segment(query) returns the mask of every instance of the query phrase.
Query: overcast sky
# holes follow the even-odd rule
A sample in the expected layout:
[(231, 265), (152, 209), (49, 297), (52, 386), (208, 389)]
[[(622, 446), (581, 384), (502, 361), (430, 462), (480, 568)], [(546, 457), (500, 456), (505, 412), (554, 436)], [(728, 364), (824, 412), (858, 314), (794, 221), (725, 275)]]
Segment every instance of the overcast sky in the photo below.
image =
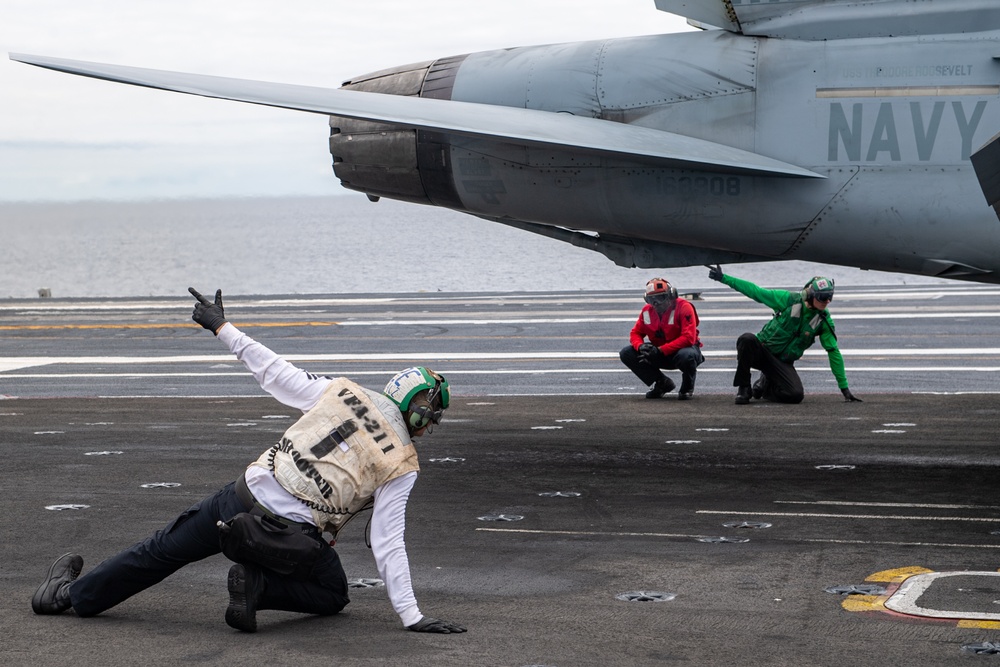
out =
[(401, 64), (496, 48), (674, 32), (689, 29), (682, 18), (655, 10), (654, 0), (367, 0), (360, 2), (321, 0), (0, 0), (0, 201), (171, 198), (237, 196), (323, 195), (346, 193), (331, 171), (326, 117), (133, 87), (48, 71), (8, 60), (5, 54), (15, 52), (261, 80), (334, 87), (353, 76)]

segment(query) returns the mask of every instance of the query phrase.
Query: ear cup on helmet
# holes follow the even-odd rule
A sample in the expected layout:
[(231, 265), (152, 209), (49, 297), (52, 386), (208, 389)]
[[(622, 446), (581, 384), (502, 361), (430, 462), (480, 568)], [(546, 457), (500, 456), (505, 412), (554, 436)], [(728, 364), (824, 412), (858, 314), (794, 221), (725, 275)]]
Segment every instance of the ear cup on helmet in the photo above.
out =
[(424, 406), (411, 406), (408, 418), (409, 426), (416, 430), (426, 427), (433, 421), (433, 410)]

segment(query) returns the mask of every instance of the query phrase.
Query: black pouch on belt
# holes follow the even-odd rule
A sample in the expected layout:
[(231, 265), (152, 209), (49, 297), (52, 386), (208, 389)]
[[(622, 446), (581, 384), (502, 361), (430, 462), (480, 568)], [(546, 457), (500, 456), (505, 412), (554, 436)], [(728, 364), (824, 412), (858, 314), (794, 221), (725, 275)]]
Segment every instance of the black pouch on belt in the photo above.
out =
[(219, 522), (220, 544), (223, 554), (231, 560), (240, 563), (252, 563), (284, 575), (289, 575), (301, 579), (308, 577), (322, 550), (322, 543), (293, 526), (286, 526), (266, 516), (259, 516), (241, 512), (228, 522)]

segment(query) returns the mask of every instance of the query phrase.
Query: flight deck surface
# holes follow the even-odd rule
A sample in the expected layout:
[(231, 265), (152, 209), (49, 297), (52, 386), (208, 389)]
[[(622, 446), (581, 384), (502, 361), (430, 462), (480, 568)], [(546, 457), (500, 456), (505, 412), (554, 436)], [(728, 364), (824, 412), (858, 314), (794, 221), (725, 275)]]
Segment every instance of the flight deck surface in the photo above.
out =
[[(731, 290), (707, 290), (697, 302), (706, 354), (693, 401), (643, 399), (644, 388), (616, 359), (642, 303), (634, 294), (602, 293), (226, 297), (227, 316), (252, 336), (311, 372), (344, 375), (373, 388), (404, 366), (421, 362), (449, 376), (455, 394), (443, 423), (417, 443), (422, 470), (408, 507), (407, 544), (417, 599), (423, 612), (469, 626), (462, 636), (421, 635), (402, 630), (382, 588), (355, 588), (345, 613), (325, 619), (269, 610), (258, 613), (259, 633), (245, 636), (224, 625), (227, 561), (220, 555), (195, 564), (96, 618), (34, 616), (28, 602), (52, 560), (70, 550), (84, 555), (85, 569), (165, 525), (184, 509), (235, 478), (295, 420), (295, 412), (270, 398), (212, 336), (189, 321), (190, 299), (0, 301), (0, 444), (5, 455), (3, 535), (2, 661), (31, 665), (229, 664), (242, 662), (431, 665), (943, 665), (976, 658), (962, 648), (1000, 641), (1000, 533), (997, 373), (1000, 369), (1000, 289), (959, 285), (946, 288), (842, 289), (831, 304), (852, 390), (864, 403), (843, 402), (821, 351), (800, 361), (807, 397), (801, 405), (733, 404), (734, 341), (742, 331), (757, 331), (769, 313)], [(336, 544), (350, 579), (378, 577), (359, 519)]]

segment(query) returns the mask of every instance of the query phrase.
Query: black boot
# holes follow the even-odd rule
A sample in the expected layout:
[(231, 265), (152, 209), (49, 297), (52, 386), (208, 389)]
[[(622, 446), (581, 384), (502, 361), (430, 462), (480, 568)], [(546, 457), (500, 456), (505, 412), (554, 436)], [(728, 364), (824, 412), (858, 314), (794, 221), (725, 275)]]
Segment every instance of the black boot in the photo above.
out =
[(752, 395), (753, 399), (761, 399), (766, 392), (767, 384), (767, 377), (762, 373), (756, 382), (755, 381), (752, 387)]
[(252, 633), (257, 631), (256, 616), (257, 607), (264, 591), (264, 583), (263, 574), (256, 566), (237, 563), (231, 567), (228, 576), (228, 587), (230, 599), (225, 615), (226, 622), (230, 627), (245, 632)]
[(693, 397), (694, 381), (695, 376), (693, 374), (689, 376), (685, 374), (682, 379), (682, 381), (678, 395), (678, 400), (689, 400)]
[(49, 568), (46, 580), (42, 583), (33, 596), (31, 602), (32, 610), (37, 614), (53, 615), (61, 613), (72, 607), (69, 590), (70, 586), (80, 575), (83, 565), (83, 560), (81, 556), (71, 553), (67, 553), (57, 559)]
[(645, 395), (647, 399), (659, 399), (665, 394), (673, 391), (675, 387), (675, 383), (668, 377), (664, 376), (662, 380), (657, 381)]
[(742, 405), (749, 404), (751, 399), (752, 394), (750, 386), (739, 386), (737, 394), (735, 400), (735, 404)]

